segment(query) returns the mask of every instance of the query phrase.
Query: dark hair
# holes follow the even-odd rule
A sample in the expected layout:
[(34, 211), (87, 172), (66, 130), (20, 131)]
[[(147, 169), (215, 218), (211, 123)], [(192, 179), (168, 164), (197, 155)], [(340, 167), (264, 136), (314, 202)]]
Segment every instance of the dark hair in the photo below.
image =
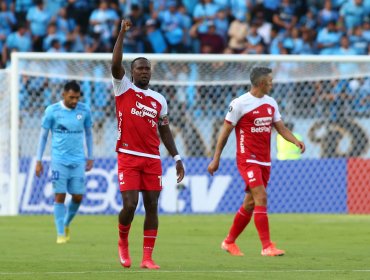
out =
[(67, 82), (64, 86), (64, 91), (66, 92), (70, 90), (74, 91), (75, 92), (80, 92), (80, 88), (79, 84), (75, 81), (74, 80), (72, 81)]
[(55, 45), (60, 43), (58, 39), (55, 38), (51, 40), (50, 45), (52, 47), (56, 46)]
[[(131, 72), (134, 66), (134, 63), (137, 61), (142, 59), (148, 61), (150, 64), (150, 62), (147, 58), (143, 57), (139, 57), (135, 58), (133, 61), (132, 59), (131, 66)], [(131, 82), (133, 82), (133, 78), (131, 75)]]
[(272, 69), (267, 67), (254, 67), (251, 72), (250, 76), (250, 80), (253, 86), (257, 86), (258, 83), (261, 77), (267, 76), (268, 74), (272, 73)]
[(147, 58), (143, 57), (139, 57), (135, 58), (133, 61), (132, 59), (131, 65), (131, 69), (133, 69), (134, 63), (138, 60), (142, 59), (147, 61), (150, 62)]

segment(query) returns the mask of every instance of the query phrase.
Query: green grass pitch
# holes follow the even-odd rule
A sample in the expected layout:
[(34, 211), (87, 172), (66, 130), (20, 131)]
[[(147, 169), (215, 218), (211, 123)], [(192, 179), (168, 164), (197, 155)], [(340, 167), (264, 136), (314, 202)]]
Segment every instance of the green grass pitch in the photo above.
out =
[(159, 236), (153, 258), (162, 267), (158, 272), (139, 269), (141, 257), (143, 216), (136, 216), (131, 228), (130, 245), (132, 264), (131, 269), (123, 269), (118, 262), (117, 247), (117, 216), (77, 216), (71, 227), (71, 241), (67, 244), (57, 246), (52, 216), (32, 216), (0, 217), (0, 279), (30, 279), (34, 280), (45, 279), (151, 279), (178, 279), (272, 279), (276, 280), (303, 279), (370, 279), (370, 216), (336, 215), (327, 215), (273, 214), (269, 216), (272, 240), (277, 242), (278, 247), (286, 250), (286, 255), (281, 257), (260, 257), (260, 243), (252, 220), (237, 242), (241, 249), (245, 253), (245, 257), (232, 257), (220, 249), (220, 243), (226, 234), (234, 215), (164, 215), (160, 216)]

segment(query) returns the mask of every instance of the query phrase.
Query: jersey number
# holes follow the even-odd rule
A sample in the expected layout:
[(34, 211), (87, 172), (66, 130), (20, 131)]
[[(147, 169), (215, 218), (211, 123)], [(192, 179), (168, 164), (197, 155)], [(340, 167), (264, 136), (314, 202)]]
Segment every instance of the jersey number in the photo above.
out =
[(54, 179), (54, 181), (59, 179), (59, 171), (53, 170), (52, 171), (52, 175), (51, 176), (53, 181)]

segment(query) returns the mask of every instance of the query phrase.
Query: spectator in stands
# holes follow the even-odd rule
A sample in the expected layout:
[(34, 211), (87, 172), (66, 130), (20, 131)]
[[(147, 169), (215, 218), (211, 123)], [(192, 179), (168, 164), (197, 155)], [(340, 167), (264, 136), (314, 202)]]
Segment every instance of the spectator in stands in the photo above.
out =
[(356, 53), (356, 52), (351, 46), (350, 48), (349, 39), (346, 35), (343, 35), (341, 38), (340, 43), (340, 47), (334, 51), (334, 54), (341, 55), (355, 55)]
[(10, 59), (10, 54), (11, 50), (16, 50), (22, 52), (28, 52), (32, 50), (32, 41), (31, 36), (26, 26), (26, 24), (20, 24), (17, 29), (17, 31), (12, 33), (7, 37), (6, 42), (2, 50), (2, 54), (3, 64), (6, 65)]
[(337, 11), (332, 7), (332, 1), (330, 0), (325, 0), (324, 7), (319, 11), (317, 19), (317, 22), (320, 27), (324, 27), (327, 26), (328, 23), (332, 21), (336, 21), (339, 19), (339, 15)]
[(245, 39), (248, 33), (249, 26), (246, 21), (241, 21), (238, 19), (233, 20), (231, 23), (228, 31), (229, 39), (228, 47), (235, 53), (241, 53), (245, 48)]
[[(342, 5), (348, 1), (348, 0), (331, 0), (332, 2), (333, 8), (337, 10), (339, 10)], [(351, 1), (353, 0), (350, 0)]]
[(27, 13), (33, 6), (33, 0), (15, 0), (15, 14), (17, 21), (17, 23), (25, 23), (26, 21), (26, 17)]
[(243, 22), (244, 21), (250, 21), (251, 19), (252, 1), (250, 0), (231, 0), (230, 3), (230, 15), (232, 18), (237, 19)]
[(89, 19), (91, 12), (94, 9), (93, 4), (95, 1), (94, 2), (89, 0), (68, 0), (67, 10), (67, 14), (75, 20), (76, 22), (80, 27), (81, 31), (85, 34), (87, 34), (88, 29), (89, 25)]
[(63, 50), (62, 45), (60, 41), (58, 40), (60, 39), (55, 38), (51, 40), (50, 45), (46, 50), (48, 52), (64, 52), (64, 48)]
[(88, 48), (91, 44), (92, 46), (92, 39), (86, 34), (82, 32), (80, 25), (76, 25), (76, 28), (74, 29), (72, 33), (70, 33), (69, 39), (71, 42), (71, 52), (89, 52)]
[(97, 9), (93, 10), (92, 14), (90, 16), (89, 21), (92, 28), (92, 32), (100, 34), (100, 39), (104, 44), (108, 46), (108, 49), (110, 49), (112, 44), (113, 34), (116, 34), (119, 23), (119, 18), (115, 10), (109, 8), (107, 1), (101, 0), (99, 4)]
[(150, 15), (152, 15), (156, 13), (158, 13), (168, 8), (169, 1), (167, 0), (151, 0), (150, 3)]
[(185, 6), (183, 5), (179, 5), (178, 7), (178, 11), (181, 15), (182, 27), (183, 27), (184, 35), (183, 40), (184, 48), (184, 52), (189, 52), (193, 53), (193, 48), (192, 39), (189, 33), (189, 31), (192, 25), (192, 19), (187, 11)]
[(153, 19), (148, 19), (146, 22), (146, 35), (144, 43), (144, 51), (147, 53), (163, 53), (167, 52), (167, 44), (162, 32), (158, 27), (156, 21)]
[(351, 30), (355, 27), (363, 24), (364, 19), (368, 12), (366, 10), (364, 5), (363, 0), (351, 0), (345, 3), (344, 3), (340, 10), (340, 17), (339, 19), (341, 23), (347, 30)]
[(198, 29), (199, 27), (198, 33), (203, 33), (207, 32), (208, 25), (208, 21), (212, 21), (216, 18), (216, 14), (219, 9), (218, 5), (214, 4), (212, 0), (199, 0), (198, 4), (195, 6), (193, 14), (193, 18), (194, 22), (198, 24)]
[(277, 29), (278, 28), (279, 32), (283, 33), (288, 29), (292, 28), (296, 25), (298, 21), (298, 17), (296, 15), (296, 11), (294, 6), (291, 2), (290, 0), (282, 0), (281, 3), (276, 11), (273, 16), (273, 22)]
[(49, 1), (51, 0), (46, 0), (45, 3), (46, 9), (51, 16), (54, 17), (58, 14), (61, 8), (65, 8), (67, 3), (66, 2), (65, 0), (55, 0)]
[(278, 32), (279, 31), (275, 28), (272, 28), (271, 33), (271, 41), (268, 47), (269, 53), (270, 54), (276, 55), (280, 54), (280, 50), (282, 45), (282, 43), (284, 36)]
[(333, 86), (331, 93), (332, 93), (333, 97), (333, 101), (331, 105), (330, 118), (331, 120), (335, 121), (341, 118), (344, 118), (351, 115), (353, 111), (351, 110), (350, 109), (353, 102), (354, 96), (351, 94), (349, 86), (349, 81), (344, 79), (340, 80), (335, 80)]
[(310, 55), (315, 54), (314, 43), (312, 37), (312, 30), (310, 29), (303, 29), (302, 32), (302, 47), (299, 53), (297, 54), (303, 54)]
[(2, 50), (4, 49), (6, 40), (8, 35), (11, 34), (13, 28), (16, 22), (16, 19), (14, 13), (9, 10), (8, 9), (6, 1), (1, 1), (0, 4), (0, 56), (0, 68), (4, 68), (6, 64), (2, 57)]
[(170, 53), (181, 53), (185, 52), (184, 41), (183, 43), (184, 35), (184, 31), (185, 31), (182, 20), (183, 18), (182, 14), (177, 10), (177, 6), (176, 1), (170, 0), (168, 4), (168, 8), (162, 11), (158, 15), (158, 19), (160, 23), (161, 29), (164, 35), (167, 42)]
[[(9, 53), (5, 41), (17, 17), (24, 20), (27, 9), (30, 23), (33, 46), (30, 51), (46, 50), (52, 39), (44, 44), (45, 29), (50, 23), (57, 24), (58, 39), (65, 51), (77, 51), (106, 52), (112, 49), (112, 40), (116, 35), (118, 20), (121, 12), (133, 21), (132, 38), (129, 33), (125, 38), (125, 52), (159, 52), (194, 53), (215, 52), (209, 43), (201, 48), (198, 40), (190, 35), (192, 21), (198, 24), (198, 34), (206, 34), (209, 20), (216, 24), (216, 31), (224, 40), (224, 45), (229, 47), (233, 53), (242, 53), (245, 49), (245, 43), (251, 23), (257, 24), (257, 34), (263, 38), (265, 45), (257, 44), (254, 50), (248, 52), (278, 54), (283, 47), (293, 54), (332, 54), (339, 46), (342, 33), (346, 33), (350, 40), (350, 47), (354, 48), (357, 54), (367, 54), (370, 40), (370, 0), (299, 0), (295, 1), (287, 0), (130, 0), (102, 0), (98, 1), (80, 0), (70, 0), (66, 1), (56, 0), (52, 3), (35, 0), (33, 5), (31, 0), (16, 0), (14, 4), (17, 15), (13, 14), (11, 0), (0, 0), (0, 53)], [(156, 20), (157, 24), (162, 30), (162, 35), (150, 26), (149, 32), (145, 32), (145, 22), (150, 18)], [(162, 42), (158, 43), (159, 48), (155, 50), (150, 46), (157, 46), (153, 42), (159, 33), (158, 41), (165, 37), (167, 48)], [(48, 8), (54, 11), (57, 7), (61, 7), (57, 16), (52, 18)], [(285, 39), (283, 35), (277, 36), (269, 20), (274, 21), (274, 28), (279, 30), (282, 34), (286, 32)], [(87, 26), (92, 34), (86, 35)], [(7, 61), (8, 55), (0, 61)], [(88, 22), (91, 16), (91, 27)], [(0, 67), (4, 67), (4, 63), (0, 63)], [(145, 38), (150, 34), (151, 38)]]
[(365, 40), (369, 43), (370, 43), (370, 17), (366, 20), (365, 20), (362, 26), (362, 35)]
[(265, 44), (264, 43), (262, 36), (258, 34), (257, 29), (258, 27), (256, 23), (252, 23), (249, 30), (248, 34), (246, 37), (245, 49), (243, 52), (243, 53), (252, 54), (257, 54), (261, 49), (261, 45), (263, 50)]
[[(333, 71), (338, 73), (338, 75), (342, 77), (345, 76), (350, 76), (354, 73), (357, 73), (359, 69), (359, 65), (356, 63), (346, 62), (340, 62), (338, 63), (337, 63), (333, 70)], [(351, 47), (350, 46), (348, 37), (345, 35), (343, 35), (340, 40), (340, 46), (334, 50), (332, 54), (339, 55), (356, 55), (356, 50)]]
[(216, 14), (216, 16), (214, 20), (214, 22), (216, 29), (216, 33), (217, 33), (224, 39), (225, 45), (227, 42), (228, 36), (229, 22), (227, 18), (227, 15), (225, 10), (219, 10)]
[(68, 33), (62, 32), (58, 32), (57, 34), (57, 27), (55, 23), (50, 23), (47, 30), (47, 34), (43, 41), (43, 49), (44, 51), (48, 51), (52, 44), (51, 43), (52, 41), (56, 39), (60, 44), (65, 44), (63, 43), (67, 40), (66, 35), (68, 35)]
[(361, 55), (366, 55), (367, 53), (369, 42), (364, 38), (363, 33), (362, 26), (358, 26), (353, 29), (353, 34), (351, 35), (349, 35), (350, 45), (356, 52), (356, 54)]
[(354, 107), (360, 117), (370, 117), (370, 78), (366, 77), (368, 78), (361, 79), (358, 91), (358, 93), (354, 102)]
[(319, 54), (328, 55), (326, 54), (331, 54), (338, 48), (342, 34), (338, 29), (335, 21), (332, 21), (328, 23), (326, 27), (320, 30), (317, 37), (317, 47), (319, 51)]
[(131, 21), (132, 25), (130, 29), (126, 34), (125, 38), (124, 39), (124, 52), (127, 53), (140, 53), (144, 51), (144, 38), (145, 17), (142, 13), (142, 11), (139, 5), (135, 4), (134, 3), (131, 7), (131, 11), (128, 17)]
[(259, 35), (263, 38), (265, 44), (269, 44), (271, 40), (271, 34), (272, 24), (264, 19), (264, 15), (262, 11), (257, 11), (253, 19), (253, 21), (257, 26), (257, 31)]
[(315, 13), (313, 9), (311, 8), (307, 10), (306, 14), (299, 19), (298, 25), (297, 27), (309, 29), (315, 29), (317, 25), (317, 21)]
[(198, 2), (198, 0), (182, 0), (182, 3), (186, 9), (187, 13), (187, 14), (192, 15), (193, 15), (194, 10), (196, 5)]
[[(16, 18), (14, 14), (10, 9), (7, 4), (5, 0), (2, 0), (0, 3), (0, 32), (5, 35), (5, 37), (11, 33), (17, 22)], [(1, 41), (1, 37), (0, 39)]]
[(102, 33), (98, 32), (93, 32), (91, 35), (91, 44), (87, 46), (87, 51), (96, 53), (107, 52), (111, 49), (111, 46), (109, 42), (107, 42), (103, 39), (102, 38)]
[(57, 16), (56, 14), (56, 19), (55, 21), (58, 33), (63, 32), (66, 37), (69, 33), (74, 31), (76, 27), (76, 23), (75, 19), (67, 15), (67, 9), (64, 7), (59, 10)]
[(271, 23), (273, 22), (273, 17), (280, 4), (281, 0), (263, 0), (263, 9), (265, 17), (266, 20)]
[(298, 28), (289, 28), (291, 29), (287, 29), (285, 33), (283, 38), (282, 45), (284, 48), (288, 49), (290, 54), (298, 54), (302, 47), (303, 43), (302, 39), (298, 36), (300, 35), (299, 32)]
[(35, 6), (30, 9), (27, 13), (27, 20), (30, 26), (31, 34), (32, 34), (33, 48), (34, 51), (42, 51), (43, 44), (43, 40), (47, 33), (47, 25), (51, 22), (52, 18), (48, 11), (45, 9), (44, 0), (34, 0)]
[(214, 54), (219, 53), (223, 53), (223, 51), (225, 47), (223, 38), (218, 34), (216, 33), (216, 29), (215, 25), (213, 21), (208, 21), (207, 28), (207, 32), (203, 33), (199, 33), (199, 28), (200, 22), (194, 24), (192, 27), (190, 31), (190, 35), (194, 38), (198, 39), (200, 43), (201, 54), (202, 53), (212, 53)]

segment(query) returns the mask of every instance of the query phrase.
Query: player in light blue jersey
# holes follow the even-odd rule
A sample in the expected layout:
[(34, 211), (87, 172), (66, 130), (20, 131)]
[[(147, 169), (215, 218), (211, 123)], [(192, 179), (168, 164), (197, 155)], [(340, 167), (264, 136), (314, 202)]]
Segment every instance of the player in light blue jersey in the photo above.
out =
[[(36, 176), (40, 177), (43, 171), (42, 157), (47, 141), (48, 135), (50, 129), (52, 135), (51, 140), (51, 159), (52, 181), (55, 195), (54, 210), (54, 216), (57, 233), (57, 244), (65, 243), (70, 239), (69, 225), (76, 214), (81, 203), (85, 190), (85, 171), (91, 170), (93, 166), (93, 145), (91, 112), (87, 105), (79, 102), (81, 96), (80, 87), (74, 80), (65, 84), (63, 95), (63, 100), (47, 107), (42, 120), (42, 125), (37, 155)], [(71, 194), (72, 198), (69, 204), (65, 207), (65, 201), (66, 193)], [(86, 141), (87, 155), (85, 158), (84, 137)]]

